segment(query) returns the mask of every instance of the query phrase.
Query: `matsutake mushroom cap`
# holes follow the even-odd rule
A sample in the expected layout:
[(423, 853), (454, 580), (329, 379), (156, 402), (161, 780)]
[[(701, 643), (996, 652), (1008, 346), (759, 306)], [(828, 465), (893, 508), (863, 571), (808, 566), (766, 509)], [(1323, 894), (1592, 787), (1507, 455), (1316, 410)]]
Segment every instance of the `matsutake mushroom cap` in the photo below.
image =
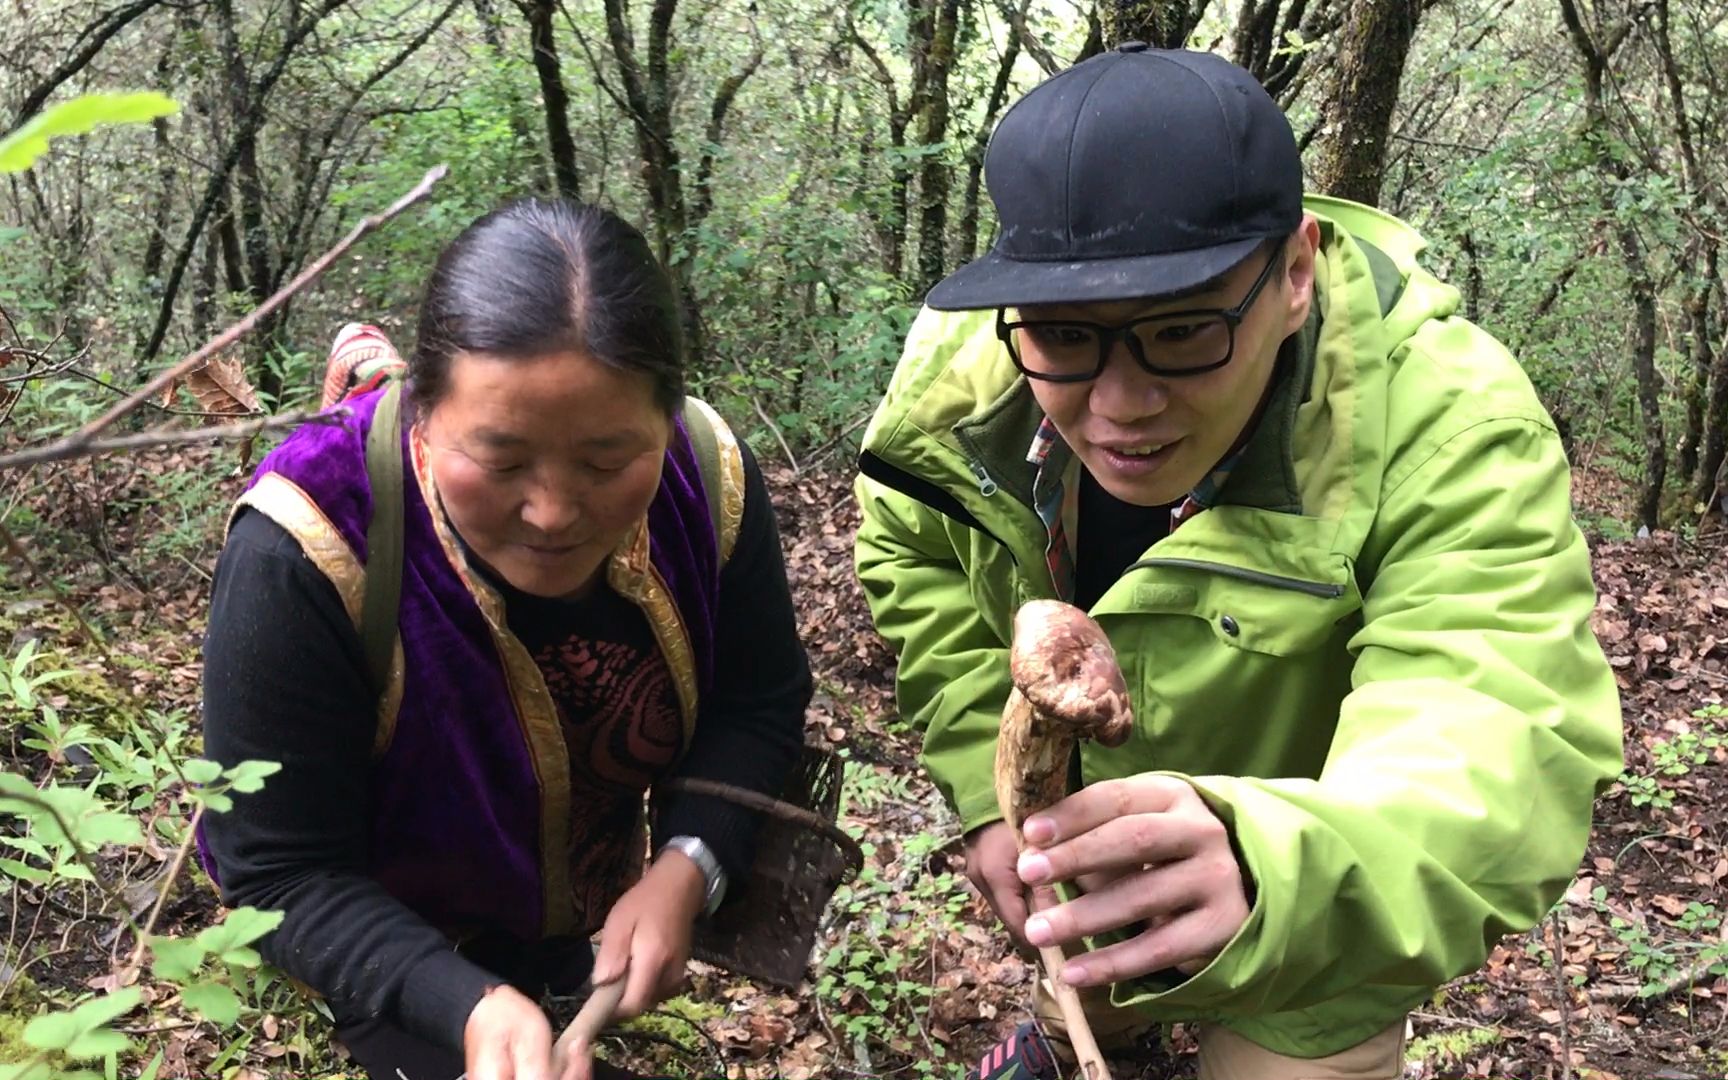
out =
[(1090, 738), (1108, 747), (1122, 746), (1131, 732), (1133, 721), (1128, 692), (1113, 649), (1100, 626), (1078, 607), (1057, 601), (1041, 600), (1025, 603), (1016, 614), (1010, 664), (1013, 682), (1043, 720), (1074, 738)]

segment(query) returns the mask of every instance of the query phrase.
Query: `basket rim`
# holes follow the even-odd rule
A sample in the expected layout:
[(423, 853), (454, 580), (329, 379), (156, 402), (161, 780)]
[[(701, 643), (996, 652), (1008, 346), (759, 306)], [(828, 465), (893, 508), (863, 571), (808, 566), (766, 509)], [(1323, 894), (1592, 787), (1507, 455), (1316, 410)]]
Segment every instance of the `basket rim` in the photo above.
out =
[(656, 785), (656, 793), (678, 791), (724, 799), (814, 831), (833, 841), (845, 855), (850, 875), (861, 871), (864, 861), (863, 851), (858, 842), (834, 823), (807, 809), (755, 791), (716, 781), (692, 777), (683, 777), (668, 780)]

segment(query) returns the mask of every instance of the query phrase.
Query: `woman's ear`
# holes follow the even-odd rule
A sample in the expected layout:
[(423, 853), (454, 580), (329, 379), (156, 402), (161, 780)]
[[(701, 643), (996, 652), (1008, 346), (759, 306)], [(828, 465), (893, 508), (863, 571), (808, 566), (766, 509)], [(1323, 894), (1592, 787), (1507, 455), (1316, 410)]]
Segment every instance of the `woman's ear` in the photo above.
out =
[(1320, 240), (1319, 223), (1312, 214), (1304, 214), (1302, 222), (1290, 236), (1285, 246), (1285, 278), (1286, 282), (1284, 335), (1294, 334), (1306, 323), (1313, 300), (1315, 267)]

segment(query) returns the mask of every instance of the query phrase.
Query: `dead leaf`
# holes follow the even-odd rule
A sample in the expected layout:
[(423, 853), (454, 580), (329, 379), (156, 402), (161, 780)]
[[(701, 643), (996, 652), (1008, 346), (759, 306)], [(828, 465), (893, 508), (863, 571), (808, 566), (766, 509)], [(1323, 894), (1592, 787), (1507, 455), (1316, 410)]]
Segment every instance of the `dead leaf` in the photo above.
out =
[(204, 412), (229, 415), (245, 415), (262, 411), (256, 395), (245, 375), (243, 364), (237, 356), (227, 355), (212, 358), (205, 366), (187, 374), (184, 384)]

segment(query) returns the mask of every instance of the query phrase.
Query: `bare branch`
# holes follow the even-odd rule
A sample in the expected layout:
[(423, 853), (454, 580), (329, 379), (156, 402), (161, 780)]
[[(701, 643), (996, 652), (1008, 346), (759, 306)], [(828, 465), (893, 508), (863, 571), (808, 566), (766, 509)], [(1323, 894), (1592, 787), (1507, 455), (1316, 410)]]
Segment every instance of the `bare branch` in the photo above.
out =
[(149, 938), (156, 926), (175, 883), (183, 868), (187, 857), (196, 837), (206, 806), (201, 803), (195, 809), (187, 828), (186, 834), (178, 848), (171, 864), (162, 880), (156, 901), (143, 927), (137, 933), (133, 952), (128, 967), (135, 968), (140, 966)]
[(1025, 11), (1015, 7), (1011, 0), (998, 0), (998, 8), (1021, 45), (1047, 75), (1056, 75), (1064, 67), (1031, 32), (1028, 26)]
[(711, 181), (727, 114), (740, 89), (757, 70), (764, 58), (763, 42), (752, 21), (752, 35), (755, 39), (753, 50), (741, 68), (723, 81), (716, 91), (705, 135), (705, 142), (696, 173), (692, 224), (700, 224), (707, 216), (712, 207), (713, 195)]
[(381, 213), (365, 218), (341, 241), (299, 274), (295, 279), (241, 319), (183, 360), (160, 373), (124, 401), (74, 434), (47, 446), (0, 456), (0, 470), (37, 461), (77, 455), (85, 451), (99, 434), (123, 417), (133, 412), (169, 384), (200, 367), (254, 328), (257, 324), (320, 276), (338, 258), (361, 239), (425, 197), (435, 183), (446, 175), (448, 167), (442, 164), (431, 169), (414, 188)]
[(88, 622), (76, 605), (55, 580), (40, 569), (21, 543), (4, 523), (0, 520), (0, 544), (4, 544), (11, 556), (24, 566), (26, 572), (43, 585), (53, 594), (57, 602), (70, 613), (79, 626), (89, 644), (96, 648), (111, 665), (114, 659), (105, 641)]
[(0, 467), (21, 466), (76, 457), (82, 458), (116, 452), (225, 440), (249, 439), (263, 432), (294, 427), (306, 423), (339, 423), (346, 415), (339, 411), (320, 413), (299, 411), (290, 413), (258, 417), (244, 422), (196, 428), (169, 430), (159, 428), (105, 440), (95, 440), (72, 449), (60, 443), (20, 451), (0, 459)]

